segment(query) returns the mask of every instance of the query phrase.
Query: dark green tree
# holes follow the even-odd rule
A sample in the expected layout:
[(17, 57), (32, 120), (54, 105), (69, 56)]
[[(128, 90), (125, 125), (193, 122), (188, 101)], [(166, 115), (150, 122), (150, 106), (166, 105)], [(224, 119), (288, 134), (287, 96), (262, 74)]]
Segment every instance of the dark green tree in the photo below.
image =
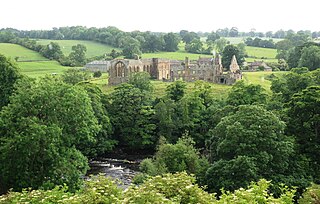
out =
[(93, 141), (100, 128), (91, 106), (91, 102), (85, 90), (79, 87), (66, 84), (59, 81), (53, 78), (46, 78), (35, 81), (25, 80), (19, 83), (16, 93), (12, 96), (10, 105), (5, 107), (0, 113), (0, 176), (1, 184), (5, 190), (12, 188), (17, 191), (28, 187), (37, 188), (42, 187), (51, 188), (55, 185), (60, 185), (67, 184), (71, 190), (75, 190), (81, 182), (83, 176), (88, 168), (87, 160), (77, 148), (83, 144)]
[(141, 56), (142, 53), (140, 49), (140, 45), (139, 41), (131, 37), (127, 37), (123, 46), (123, 50), (122, 52), (125, 57), (125, 58), (132, 59), (136, 58)]
[(320, 182), (319, 170), (320, 172), (320, 100), (320, 86), (311, 86), (293, 95), (292, 99), (288, 102), (288, 125), (287, 130), (288, 134), (295, 136), (298, 146), (299, 152), (307, 156), (311, 160), (310, 163), (315, 182)]
[(154, 148), (154, 145), (157, 139), (154, 133), (156, 127), (152, 119), (153, 119), (154, 111), (151, 105), (149, 93), (133, 86), (133, 85), (124, 83), (117, 87), (110, 97), (111, 99), (111, 103), (108, 108), (108, 112), (110, 113), (111, 122), (113, 126), (114, 130), (113, 138), (119, 141), (119, 146), (125, 146), (132, 150), (137, 149), (150, 148)]
[[(264, 178), (268, 179), (277, 178), (286, 173), (289, 166), (289, 161), (290, 157), (294, 152), (294, 144), (292, 139), (284, 134), (285, 123), (280, 120), (272, 113), (259, 106), (252, 105), (239, 106), (238, 111), (223, 118), (215, 128), (211, 132), (212, 137), (209, 143), (211, 160), (213, 162), (212, 166), (208, 171), (206, 176), (209, 183), (209, 189), (218, 190), (223, 187), (227, 190), (234, 190), (235, 188), (244, 187), (249, 183), (247, 182), (258, 178)], [(245, 171), (235, 171), (238, 166)], [(236, 179), (231, 186), (225, 185), (232, 183), (232, 178)], [(226, 181), (222, 183), (213, 181)], [(227, 172), (231, 173), (231, 177)]]
[(93, 77), (98, 78), (102, 76), (101, 70), (100, 72), (99, 70), (93, 73)]
[(232, 27), (229, 32), (229, 37), (237, 37), (239, 33), (238, 30), (238, 28), (236, 27)]
[(81, 69), (73, 68), (69, 68), (68, 70), (64, 72), (61, 76), (62, 80), (66, 83), (74, 85), (80, 82), (90, 79), (90, 74), (87, 72), (79, 70)]
[(185, 45), (185, 50), (190, 53), (201, 53), (203, 49), (202, 50), (203, 44), (200, 39), (193, 39), (191, 42)]
[(206, 40), (206, 41), (208, 44), (213, 43), (218, 39), (221, 37), (216, 33), (215, 32), (211, 32), (208, 36)]
[(143, 91), (149, 92), (150, 95), (154, 88), (152, 84), (151, 83), (150, 78), (150, 74), (146, 72), (138, 72), (129, 77), (129, 79), (128, 83), (133, 85), (135, 87)]
[(182, 41), (186, 43), (187, 44), (189, 44), (192, 40), (196, 39), (200, 40), (200, 37), (196, 34), (198, 33), (192, 32), (188, 32), (188, 31), (181, 36), (182, 37)]
[(301, 52), (301, 55), (298, 66), (301, 67), (306, 67), (310, 69), (308, 70), (314, 70), (318, 68), (320, 68), (320, 46), (311, 46), (309, 47), (304, 47)]
[(172, 33), (168, 33), (163, 36), (165, 44), (164, 46), (164, 50), (170, 52), (174, 52), (178, 50), (178, 45), (180, 41), (180, 37), (176, 34)]
[(80, 44), (76, 44), (78, 45), (72, 46), (72, 51), (69, 55), (69, 58), (71, 62), (71, 66), (83, 66), (86, 62), (86, 53), (87, 49), (84, 45)]
[(271, 89), (275, 94), (280, 94), (281, 97), (283, 102), (289, 102), (291, 98), (294, 94), (299, 92), (311, 85), (315, 84), (317, 82), (312, 80), (313, 79), (312, 75), (309, 71), (308, 68), (295, 68), (290, 71), (290, 72), (286, 74), (281, 77), (276, 78), (272, 80)]
[(167, 85), (166, 91), (166, 95), (172, 100), (176, 102), (181, 99), (184, 95), (186, 91), (186, 86), (187, 86), (185, 82), (180, 80), (174, 82), (168, 86)]
[(86, 91), (88, 95), (91, 100), (91, 105), (93, 109), (95, 117), (96, 117), (101, 128), (95, 138), (95, 141), (93, 142), (90, 141), (86, 143), (82, 143), (81, 147), (79, 147), (82, 153), (89, 157), (93, 157), (98, 155), (102, 155), (107, 152), (112, 150), (117, 143), (117, 141), (112, 138), (112, 127), (108, 112), (107, 113), (106, 105), (107, 95), (103, 94), (99, 87), (93, 84), (87, 83), (82, 83), (78, 85), (83, 87)]
[(222, 53), (222, 64), (225, 69), (229, 69), (229, 67), (233, 56), (234, 54), (236, 58), (239, 65), (243, 65), (242, 64), (244, 61), (244, 56), (242, 55), (241, 54), (238, 48), (234, 45), (227, 45), (224, 49)]
[(1, 97), (0, 104), (0, 111), (3, 106), (6, 106), (9, 102), (9, 98), (13, 93), (15, 89), (14, 86), (17, 80), (21, 78), (21, 76), (18, 69), (16, 64), (4, 56), (0, 54), (0, 99)]
[(232, 88), (228, 95), (227, 100), (227, 104), (235, 106), (243, 105), (258, 104), (265, 104), (267, 100), (267, 95), (265, 89), (260, 85), (251, 84), (247, 84), (243, 81), (238, 81)]
[(40, 51), (40, 53), (47, 58), (51, 59), (58, 60), (63, 56), (63, 54), (60, 47), (58, 43), (52, 42), (49, 43), (51, 44), (47, 44), (49, 45), (43, 47)]
[(155, 111), (155, 115), (154, 117), (156, 121), (157, 127), (156, 131), (159, 136), (161, 136), (165, 137), (167, 141), (172, 142), (178, 141), (177, 140), (177, 136), (176, 138), (174, 134), (176, 131), (177, 127), (175, 126), (176, 120), (175, 121), (176, 116), (176, 112), (175, 111), (176, 105), (174, 101), (166, 97), (162, 99), (154, 106)]
[(228, 42), (225, 38), (220, 38), (218, 39), (214, 42), (215, 48), (217, 52), (222, 53), (225, 47), (227, 46)]

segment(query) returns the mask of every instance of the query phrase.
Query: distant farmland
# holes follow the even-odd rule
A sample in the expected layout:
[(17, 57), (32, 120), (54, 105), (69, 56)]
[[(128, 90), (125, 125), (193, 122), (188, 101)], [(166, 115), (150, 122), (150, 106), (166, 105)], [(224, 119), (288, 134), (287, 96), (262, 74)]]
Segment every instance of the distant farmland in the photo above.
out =
[[(17, 64), (23, 74), (25, 74), (31, 77), (36, 77), (43, 76), (47, 74), (57, 73), (57, 74), (61, 73), (67, 69), (69, 68), (62, 66), (56, 61), (47, 61), (49, 60), (36, 52), (23, 47), (19, 45), (7, 43), (0, 43), (0, 53), (14, 60), (15, 57), (19, 57)], [(27, 61), (28, 62), (23, 62), (23, 61)]]
[(247, 63), (248, 62), (251, 62), (255, 60), (258, 61), (263, 61), (261, 60), (268, 62), (275, 62), (278, 60), (275, 58), (277, 54), (277, 50), (276, 49), (266, 48), (262, 48), (256, 47), (246, 46), (246, 51), (249, 57), (250, 58), (246, 58)]
[(0, 43), (0, 53), (8, 57), (10, 57), (14, 60), (17, 56), (18, 57), (18, 61), (29, 60), (47, 60), (47, 59), (37, 52), (30, 50), (22, 46), (16, 44), (6, 43)]
[(85, 45), (87, 49), (86, 56), (87, 58), (104, 55), (105, 53), (109, 53), (114, 49), (118, 51), (121, 50), (108, 45), (92, 41), (76, 40), (42, 40), (42, 39), (37, 41), (38, 44), (45, 45), (49, 44), (51, 42), (55, 42), (59, 44), (63, 53), (66, 55), (69, 55), (72, 50), (72, 46), (79, 44)]

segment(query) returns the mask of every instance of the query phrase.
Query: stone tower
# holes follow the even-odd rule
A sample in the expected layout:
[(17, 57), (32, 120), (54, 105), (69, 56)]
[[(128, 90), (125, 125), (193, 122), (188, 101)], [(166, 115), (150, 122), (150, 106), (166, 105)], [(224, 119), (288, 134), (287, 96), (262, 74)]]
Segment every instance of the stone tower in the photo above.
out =
[(223, 74), (223, 68), (221, 60), (221, 58), (220, 54), (216, 53), (214, 60), (214, 65), (213, 63), (214, 71), (214, 76), (218, 76)]
[(230, 72), (235, 73), (239, 71), (237, 70), (240, 70), (239, 66), (236, 59), (235, 55), (233, 55), (230, 66)]

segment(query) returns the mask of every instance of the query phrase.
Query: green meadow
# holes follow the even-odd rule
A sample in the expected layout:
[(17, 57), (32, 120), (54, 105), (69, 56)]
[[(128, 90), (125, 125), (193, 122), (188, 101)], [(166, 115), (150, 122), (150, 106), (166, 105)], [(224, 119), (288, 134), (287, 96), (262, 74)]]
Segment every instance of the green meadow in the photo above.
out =
[(186, 56), (187, 57), (191, 60), (196, 60), (200, 58), (198, 57), (203, 57), (205, 58), (212, 57), (212, 55), (197, 54), (191, 53), (187, 53), (185, 50), (185, 43), (181, 42), (180, 42), (178, 46), (179, 50), (175, 52), (164, 52), (148, 53), (144, 53), (142, 54), (142, 58), (162, 58), (176, 60), (185, 60)]
[(46, 58), (41, 55), (37, 52), (30, 50), (22, 46), (16, 44), (6, 43), (0, 43), (0, 53), (8, 57), (10, 57), (14, 60), (17, 56), (18, 57), (18, 61), (29, 60), (47, 60)]
[(39, 62), (18, 62), (18, 65), (22, 73), (34, 78), (35, 78), (47, 75), (48, 74), (62, 74), (66, 69), (67, 71), (68, 67), (62, 66), (56, 61), (43, 61)]
[(246, 46), (246, 51), (249, 57), (247, 58), (246, 59), (247, 62), (259, 61), (272, 62), (276, 62), (279, 61), (275, 58), (277, 54), (277, 50), (275, 49), (268, 48), (264, 48), (256, 47)]
[(59, 44), (63, 53), (66, 55), (69, 55), (72, 50), (72, 46), (79, 44), (80, 44), (84, 45), (87, 49), (86, 56), (88, 58), (96, 56), (100, 56), (106, 54), (104, 53), (109, 53), (113, 50), (111, 49), (120, 50), (118, 49), (108, 45), (92, 41), (76, 40), (46, 40), (40, 39), (42, 40), (37, 40), (37, 43), (42, 45), (46, 45), (50, 43), (50, 42), (54, 42)]
[[(261, 85), (265, 90), (266, 88), (267, 93), (271, 93), (270, 87), (271, 85), (271, 81), (267, 80), (266, 77), (271, 74), (274, 74), (278, 76), (283, 74), (287, 72), (243, 72), (243, 80), (244, 80), (248, 83), (257, 84)], [(223, 98), (227, 96), (228, 92), (228, 91), (233, 87), (229, 85), (215, 84), (211, 83), (211, 93), (213, 97), (218, 98)], [(100, 78), (94, 78), (90, 80), (90, 82), (96, 84), (106, 93), (110, 93), (114, 91), (114, 89), (118, 86), (109, 86), (108, 83), (108, 75), (106, 74), (102, 74), (104, 75)], [(161, 97), (165, 95), (165, 91), (167, 86), (171, 84), (173, 82), (165, 82), (154, 80), (150, 81), (154, 86), (154, 91), (153, 95), (156, 97)], [(195, 89), (195, 83), (193, 82), (187, 82), (187, 92), (189, 93), (194, 91)]]
[[(62, 66), (56, 61), (50, 61), (41, 55), (39, 53), (29, 49), (23, 47), (19, 45), (7, 43), (0, 43), (0, 53), (14, 60), (15, 57), (19, 57), (18, 62), (16, 62), (22, 73), (27, 75), (31, 77), (36, 77), (43, 76), (47, 74), (51, 74), (54, 73), (59, 74), (69, 68)], [(34, 60), (35, 61), (30, 62), (27, 60)], [(23, 62), (23, 60), (26, 60), (29, 62)]]

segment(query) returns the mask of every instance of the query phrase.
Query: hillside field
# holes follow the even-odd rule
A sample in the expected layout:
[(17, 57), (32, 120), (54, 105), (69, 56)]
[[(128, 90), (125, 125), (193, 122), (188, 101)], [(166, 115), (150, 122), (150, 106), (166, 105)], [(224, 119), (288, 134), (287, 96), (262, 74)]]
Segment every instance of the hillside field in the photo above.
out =
[[(10, 57), (14, 62), (14, 57), (19, 57), (17, 64), (21, 71), (21, 73), (25, 74), (31, 77), (36, 77), (43, 76), (47, 74), (57, 73), (57, 74), (61, 73), (67, 69), (69, 68), (62, 66), (56, 61), (50, 61), (38, 53), (32, 50), (30, 50), (19, 45), (7, 43), (0, 43), (0, 53), (6, 56), (6, 57)], [(19, 62), (21, 60), (36, 60), (32, 62)]]
[(8, 57), (10, 57), (13, 59), (16, 57), (20, 58), (18, 60), (18, 61), (29, 60), (49, 60), (47, 59), (37, 52), (30, 50), (22, 46), (16, 44), (6, 43), (0, 43), (0, 53)]
[(249, 57), (250, 56), (254, 56), (258, 58), (262, 58), (262, 57), (270, 59), (274, 59), (275, 58), (277, 54), (277, 50), (276, 49), (266, 48), (262, 48), (256, 47), (246, 46), (246, 51)]
[(37, 40), (37, 43), (42, 45), (46, 45), (50, 43), (50, 42), (54, 42), (59, 44), (63, 53), (66, 55), (68, 55), (70, 54), (72, 50), (72, 46), (79, 44), (80, 44), (84, 45), (87, 49), (86, 56), (88, 58), (96, 56), (100, 56), (106, 54), (104, 53), (109, 53), (113, 50), (111, 49), (120, 50), (117, 48), (115, 48), (111, 46), (96, 42), (92, 41), (76, 40), (47, 40), (39, 39), (41, 40)]
[(160, 58), (180, 60), (185, 60), (186, 57), (190, 58), (188, 59), (191, 60), (196, 60), (200, 58), (198, 57), (207, 58), (212, 57), (212, 55), (197, 54), (191, 53), (187, 53), (185, 50), (185, 43), (181, 42), (180, 42), (178, 46), (179, 50), (175, 52), (164, 52), (148, 53), (144, 53), (142, 54), (142, 58)]

